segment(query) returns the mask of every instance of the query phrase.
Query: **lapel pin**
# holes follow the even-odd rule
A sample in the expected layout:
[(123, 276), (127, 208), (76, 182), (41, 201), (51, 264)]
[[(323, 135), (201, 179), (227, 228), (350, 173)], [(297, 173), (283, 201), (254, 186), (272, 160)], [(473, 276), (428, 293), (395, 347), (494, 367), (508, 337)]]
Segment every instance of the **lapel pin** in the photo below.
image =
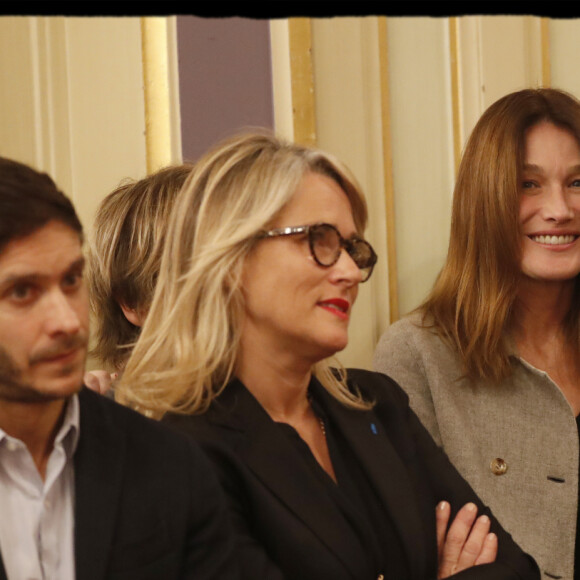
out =
[(376, 435), (378, 434), (378, 430), (376, 425), (375, 423), (371, 423), (370, 426), (372, 433)]

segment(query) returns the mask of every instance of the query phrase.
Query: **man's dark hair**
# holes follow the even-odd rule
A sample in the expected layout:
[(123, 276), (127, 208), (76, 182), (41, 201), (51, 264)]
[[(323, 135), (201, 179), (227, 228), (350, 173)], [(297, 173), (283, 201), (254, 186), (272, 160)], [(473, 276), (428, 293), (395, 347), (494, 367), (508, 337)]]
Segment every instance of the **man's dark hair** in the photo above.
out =
[(45, 173), (39, 172), (24, 164), (8, 159), (0, 157), (0, 251), (12, 240), (28, 236), (44, 226), (51, 221), (59, 221), (70, 227), (82, 237), (82, 225), (71, 202), (58, 188), (53, 180)]

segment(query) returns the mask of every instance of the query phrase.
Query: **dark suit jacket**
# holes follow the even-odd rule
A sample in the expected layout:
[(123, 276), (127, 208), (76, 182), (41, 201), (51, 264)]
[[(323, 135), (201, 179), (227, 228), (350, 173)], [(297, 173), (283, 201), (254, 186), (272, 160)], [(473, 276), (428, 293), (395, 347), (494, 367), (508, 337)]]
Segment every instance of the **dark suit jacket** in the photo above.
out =
[[(168, 416), (166, 420), (188, 433), (201, 443), (215, 464), (229, 499), (238, 539), (238, 550), (243, 578), (313, 580), (371, 578), (357, 559), (361, 556), (347, 539), (353, 536), (345, 528), (346, 523), (312, 471), (306, 469), (296, 449), (242, 384), (235, 379), (224, 391), (204, 416)], [(489, 512), (435, 444), (408, 406), (407, 398), (398, 385), (384, 375), (362, 371), (349, 371), (349, 385), (359, 387), (367, 400), (375, 400), (376, 404), (372, 411), (355, 411), (342, 406), (313, 379), (311, 386), (328, 417), (341, 432), (359, 460), (377, 495), (390, 515), (403, 547), (403, 554), (412, 580), (436, 579), (437, 559), (435, 528), (435, 506), (439, 500), (447, 499), (456, 510), (469, 501), (474, 501), (482, 512)], [(499, 554), (495, 563), (476, 567), (458, 574), (454, 578), (485, 580), (540, 578), (535, 563), (518, 548), (492, 517), (492, 528), (499, 536)]]
[[(237, 578), (237, 570), (233, 571), (233, 539), (222, 494), (208, 461), (190, 439), (84, 388), (79, 395), (80, 407), (80, 437), (75, 456), (75, 544), (76, 580), (152, 580)], [(7, 579), (0, 559), (0, 580)]]

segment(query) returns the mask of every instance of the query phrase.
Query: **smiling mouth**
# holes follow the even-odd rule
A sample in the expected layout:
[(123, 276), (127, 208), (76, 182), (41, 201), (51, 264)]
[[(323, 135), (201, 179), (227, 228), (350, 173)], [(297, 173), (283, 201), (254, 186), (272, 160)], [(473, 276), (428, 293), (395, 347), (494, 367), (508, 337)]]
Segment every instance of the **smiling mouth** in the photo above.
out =
[(563, 245), (572, 243), (576, 240), (578, 236), (569, 234), (567, 235), (532, 235), (528, 236), (531, 240), (537, 243), (549, 245)]

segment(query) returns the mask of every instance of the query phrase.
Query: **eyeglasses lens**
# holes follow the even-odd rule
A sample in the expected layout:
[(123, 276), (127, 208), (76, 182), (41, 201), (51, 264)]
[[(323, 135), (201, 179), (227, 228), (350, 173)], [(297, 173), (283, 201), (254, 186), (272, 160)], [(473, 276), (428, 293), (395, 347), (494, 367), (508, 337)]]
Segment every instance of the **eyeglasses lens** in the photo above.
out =
[(329, 266), (335, 263), (341, 250), (340, 236), (334, 228), (323, 224), (310, 229), (311, 245), (316, 258), (319, 263), (324, 266)]
[(347, 251), (362, 272), (363, 277), (363, 281), (366, 281), (372, 272), (372, 267), (374, 264), (372, 248), (370, 246), (365, 240), (352, 240), (350, 246)]
[(362, 273), (362, 282), (369, 278), (376, 260), (376, 256), (371, 246), (364, 240), (356, 239), (343, 240), (337, 230), (329, 224), (320, 224), (310, 228), (309, 232), (311, 249), (317, 262), (323, 266), (332, 266), (339, 258), (343, 246)]

